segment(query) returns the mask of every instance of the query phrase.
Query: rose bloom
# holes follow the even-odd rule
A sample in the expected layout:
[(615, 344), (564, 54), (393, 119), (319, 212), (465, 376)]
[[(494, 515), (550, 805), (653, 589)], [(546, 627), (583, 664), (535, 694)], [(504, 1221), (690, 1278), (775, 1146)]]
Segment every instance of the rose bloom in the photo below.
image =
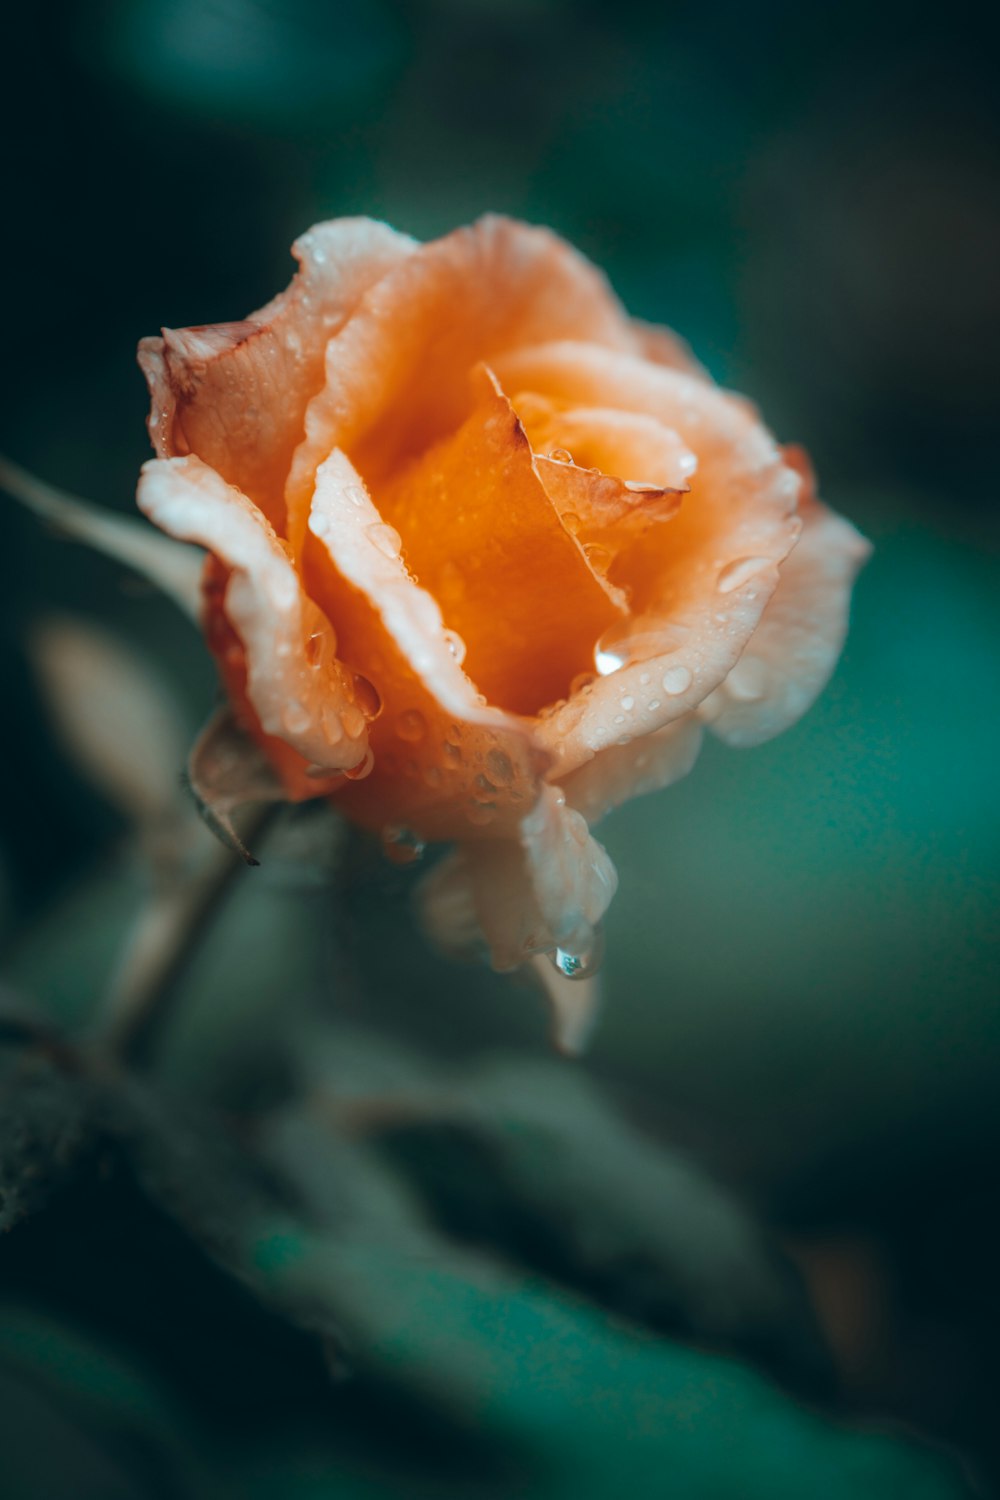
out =
[(547, 953), (567, 975), (592, 966), (596, 930), (616, 889), (615, 868), (589, 828), (617, 803), (676, 781), (696, 760), (705, 726), (733, 746), (760, 743), (798, 719), (826, 682), (842, 646), (851, 581), (868, 548), (853, 528), (819, 504), (803, 452), (778, 446), (748, 401), (719, 389), (673, 333), (630, 320), (598, 270), (549, 231), (491, 216), (427, 245), (365, 219), (340, 219), (311, 228), (293, 247), (301, 269), (287, 290), (245, 321), (164, 332), (139, 346), (153, 401), (149, 427), (158, 457), (143, 467), (139, 506), (164, 532), (207, 549), (202, 620), (237, 719), (265, 754), (290, 800), (329, 796), (349, 819), (380, 832), (388, 850), (406, 859), (431, 839), (456, 845), (426, 880), (424, 914), (438, 938), (454, 947), (483, 938), (499, 970)]

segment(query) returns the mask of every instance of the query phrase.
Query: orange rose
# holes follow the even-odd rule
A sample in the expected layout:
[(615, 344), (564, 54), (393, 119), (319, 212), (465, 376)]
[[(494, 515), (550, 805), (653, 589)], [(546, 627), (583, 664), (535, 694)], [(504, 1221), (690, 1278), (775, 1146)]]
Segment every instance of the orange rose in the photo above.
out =
[(842, 645), (851, 580), (867, 549), (855, 530), (816, 501), (804, 454), (777, 446), (749, 403), (717, 388), (673, 334), (631, 322), (596, 269), (550, 232), (492, 216), (425, 246), (370, 220), (338, 220), (312, 228), (294, 247), (301, 268), (288, 290), (244, 322), (162, 333), (139, 348), (152, 395), (150, 431), (159, 457), (143, 468), (138, 504), (161, 529), (208, 549), (203, 622), (233, 706), (295, 800), (322, 794), (404, 854), (426, 839), (458, 846), (430, 875), (425, 910), (440, 938), (482, 933), (499, 969), (547, 952), (566, 973), (587, 970), (597, 927), (615, 890), (615, 871), (589, 826), (625, 798), (669, 784), (693, 765), (705, 725), (734, 745), (759, 743), (800, 717), (826, 681)]

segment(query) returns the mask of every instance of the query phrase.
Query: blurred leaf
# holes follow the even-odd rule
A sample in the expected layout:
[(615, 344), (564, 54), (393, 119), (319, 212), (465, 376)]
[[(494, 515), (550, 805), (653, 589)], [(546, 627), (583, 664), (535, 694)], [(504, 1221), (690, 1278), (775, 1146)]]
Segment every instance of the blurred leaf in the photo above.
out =
[(161, 589), (195, 622), (200, 619), (202, 555), (198, 549), (172, 540), (144, 521), (96, 507), (43, 482), (0, 455), (0, 487), (65, 536), (85, 544), (122, 563)]
[(43, 1056), (18, 1050), (11, 1055), (0, 1055), (0, 1231), (8, 1230), (24, 1217), (43, 1207), (53, 1191), (66, 1179), (97, 1140), (94, 1091), (88, 1080), (61, 1071)]
[(438, 1223), (454, 1236), (502, 1253), (588, 1293), (613, 1309), (655, 1329), (749, 1356), (792, 1384), (813, 1394), (828, 1393), (834, 1381), (831, 1361), (797, 1273), (746, 1210), (692, 1162), (634, 1130), (583, 1071), (559, 1061), (504, 1059), (449, 1074), (380, 1040), (342, 1029), (308, 1039), (307, 1080), (343, 1124), (378, 1144), (419, 1189)]
[(184, 763), (186, 734), (178, 708), (150, 663), (143, 662), (123, 641), (87, 621), (51, 615), (34, 626), (31, 638), (32, 655), (56, 728), (68, 751), (102, 794), (131, 821), (146, 829), (158, 827), (178, 802), (178, 777)]

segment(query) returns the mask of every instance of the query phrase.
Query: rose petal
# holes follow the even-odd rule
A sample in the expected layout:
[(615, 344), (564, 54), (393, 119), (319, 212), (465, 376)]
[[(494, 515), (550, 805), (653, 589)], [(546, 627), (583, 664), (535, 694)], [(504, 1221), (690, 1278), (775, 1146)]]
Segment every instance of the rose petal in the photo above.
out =
[(639, 319), (631, 319), (631, 326), (638, 345), (637, 352), (645, 359), (657, 364), (681, 370), (707, 379), (711, 378), (703, 365), (696, 358), (687, 342), (673, 330), (665, 326), (646, 322)]
[(292, 246), (301, 267), (288, 289), (243, 322), (162, 332), (162, 337), (142, 340), (138, 359), (150, 386), (153, 407), (147, 425), (160, 458), (195, 453), (252, 499), (280, 533), (284, 524), (284, 487), (293, 451), (303, 435), (306, 404), (323, 385), (325, 344), (353, 309), (364, 290), (413, 250), (414, 240), (368, 219), (342, 219), (315, 226)]
[(671, 523), (622, 555), (611, 571), (612, 582), (631, 588), (635, 618), (629, 627), (638, 641), (602, 642), (598, 660), (604, 667), (625, 663), (538, 725), (538, 739), (554, 753), (560, 778), (624, 736), (646, 735), (691, 711), (720, 683), (742, 653), (778, 580), (778, 565), (793, 545), (801, 524), (794, 512), (802, 479), (783, 460), (773, 440), (746, 405), (701, 379), (595, 346), (561, 343), (499, 358), (498, 373), (507, 389), (525, 389), (578, 405), (609, 405), (652, 415), (676, 432), (700, 459), (691, 491)]
[(564, 528), (534, 469), (530, 446), (514, 411), (486, 370), (480, 368), (476, 381), (477, 407), (456, 434), (428, 451), (378, 494), (380, 511), (402, 536), (409, 565), (440, 605), (446, 623), (464, 642), (466, 671), (487, 699), (513, 712), (529, 714), (567, 694), (574, 677), (591, 666), (594, 640), (625, 615), (624, 602), (601, 585), (578, 542)]
[(343, 788), (337, 798), (354, 819), (375, 827), (403, 825), (428, 838), (444, 839), (485, 833), (497, 834), (515, 824), (534, 800), (547, 759), (534, 748), (524, 724), (484, 704), (450, 648), (436, 599), (414, 582), (398, 552), (395, 537), (366, 492), (360, 478), (343, 453), (333, 453), (318, 472), (303, 560), (307, 586), (337, 622), (339, 649), (344, 660), (372, 682), (388, 709), (370, 728), (374, 767), (369, 778)]
[(554, 449), (570, 454), (572, 463), (584, 469), (596, 469), (643, 489), (686, 491), (697, 468), (697, 458), (674, 431), (650, 414), (627, 412), (605, 407), (565, 407), (529, 391), (512, 396), (512, 403), (522, 421), (535, 453), (550, 458)]
[(722, 683), (698, 711), (716, 735), (735, 747), (760, 744), (790, 726), (809, 708), (827, 682), (841, 652), (847, 626), (852, 580), (870, 553), (870, 546), (851, 525), (812, 498), (801, 508), (805, 525), (800, 539), (780, 567), (778, 585), (746, 649)]
[(615, 745), (603, 750), (561, 782), (569, 806), (578, 810), (592, 826), (614, 808), (635, 797), (663, 789), (684, 777), (692, 769), (701, 747), (704, 732), (694, 715), (689, 715), (651, 734), (632, 740), (626, 745)]
[(492, 215), (423, 247), (373, 287), (327, 350), (325, 389), (309, 404), (305, 440), (296, 454), (287, 493), (292, 537), (302, 538), (317, 467), (335, 446), (344, 449), (371, 485), (462, 423), (470, 408), (467, 373), (472, 366), (504, 350), (544, 340), (574, 337), (621, 349), (634, 349), (638, 340), (601, 272), (551, 232)]
[[(450, 884), (467, 880), (481, 928), (497, 971), (516, 969), (535, 954), (555, 952), (557, 948), (585, 956), (617, 887), (617, 876), (606, 850), (590, 836), (584, 817), (565, 805), (565, 798), (557, 788), (546, 786), (532, 811), (521, 821), (517, 839), (467, 840), (456, 852)], [(453, 910), (463, 910), (453, 888), (448, 894)]]
[(534, 468), (566, 529), (578, 538), (593, 569), (603, 580), (619, 552), (654, 526), (671, 518), (681, 504), (681, 491), (651, 486), (638, 488), (612, 475), (536, 455)]
[(335, 657), (335, 641), (327, 620), (305, 594), (279, 539), (254, 504), (200, 460), (195, 457), (151, 461), (143, 466), (137, 497), (140, 508), (154, 523), (173, 536), (205, 547), (230, 571), (224, 594), (224, 614), (242, 645), (245, 662), (245, 694), (261, 732), (289, 745), (308, 763), (333, 772), (356, 767), (368, 753), (364, 714), (358, 709), (353, 676)]

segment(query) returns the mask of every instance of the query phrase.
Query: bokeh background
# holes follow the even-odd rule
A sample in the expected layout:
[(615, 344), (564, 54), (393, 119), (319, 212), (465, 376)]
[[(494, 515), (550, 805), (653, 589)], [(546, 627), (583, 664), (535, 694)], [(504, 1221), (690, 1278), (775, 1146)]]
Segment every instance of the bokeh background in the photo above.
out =
[[(752, 753), (709, 746), (688, 782), (612, 816), (602, 832), (622, 877), (609, 922), (605, 1016), (584, 1067), (646, 1132), (726, 1183), (798, 1265), (837, 1358), (840, 1411), (909, 1429), (964, 1454), (988, 1493), (1000, 1473), (997, 1409), (1000, 996), (997, 960), (998, 797), (996, 417), (1000, 402), (1000, 104), (985, 8), (826, 7), (551, 0), (68, 0), (44, 7), (11, 6), (5, 16), (2, 450), (47, 480), (126, 512), (147, 446), (135, 341), (161, 326), (239, 319), (289, 280), (289, 242), (315, 219), (365, 212), (426, 238), (491, 209), (554, 226), (605, 268), (631, 312), (678, 328), (719, 381), (753, 395), (778, 435), (811, 448), (825, 497), (874, 540), (843, 661), (827, 694), (796, 729)], [(17, 1497), (194, 1494), (154, 1461), (195, 1411), (206, 1430), (300, 1433), (285, 1470), (269, 1450), (232, 1494), (480, 1494), (469, 1478), (372, 1477), (327, 1483), (321, 1453), (413, 1431), (391, 1403), (373, 1420), (352, 1386), (333, 1419), (311, 1354), (128, 1195), (78, 1182), (0, 1244), (0, 1293), (14, 1311), (3, 1378), (29, 1394), (10, 1406)], [(213, 675), (193, 631), (163, 602), (5, 504), (0, 586), (4, 780), (0, 809), (0, 919), (13, 984), (71, 1023), (94, 1000), (128, 919), (127, 827), (113, 799), (96, 791), (60, 738), (29, 650), (34, 626), (52, 611), (89, 618), (126, 637), (173, 692), (192, 730), (213, 702)], [(426, 953), (407, 907), (413, 880), (352, 839), (334, 897), (283, 864), (229, 902), (154, 1050), (157, 1075), (186, 1098), (232, 1102), (304, 992), (340, 1020), (467, 1066), (492, 1055), (544, 1058), (544, 1024), (536, 995)], [(142, 1444), (72, 1402), (70, 1371), (128, 1355), (169, 1392), (168, 1414)], [(670, 1489), (670, 1455), (635, 1493), (751, 1495), (753, 1487)], [(427, 1467), (462, 1445), (431, 1427), (406, 1461)], [(17, 1352), (31, 1348), (38, 1368), (22, 1383)]]

